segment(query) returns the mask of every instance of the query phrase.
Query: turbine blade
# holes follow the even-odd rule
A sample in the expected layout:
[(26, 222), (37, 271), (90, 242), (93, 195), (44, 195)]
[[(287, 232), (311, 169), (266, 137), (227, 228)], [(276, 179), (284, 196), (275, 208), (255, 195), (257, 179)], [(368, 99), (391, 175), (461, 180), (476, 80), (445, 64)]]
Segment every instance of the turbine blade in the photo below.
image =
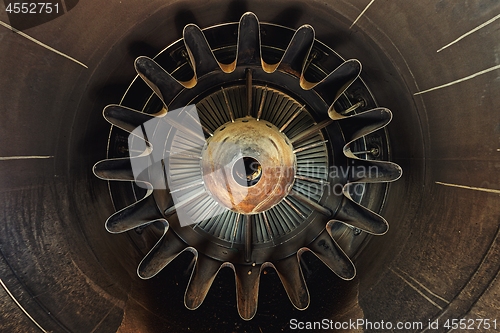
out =
[(389, 124), (392, 118), (392, 112), (386, 108), (376, 108), (354, 115), (345, 117), (338, 114), (339, 118), (338, 119), (344, 135), (347, 147), (351, 142), (382, 128)]
[(153, 196), (150, 191), (144, 198), (127, 207), (116, 212), (108, 218), (105, 224), (107, 230), (111, 233), (121, 233), (151, 222), (162, 219), (162, 215), (158, 208)]
[(345, 280), (352, 280), (356, 274), (356, 270), (352, 262), (331, 236), (331, 232), (329, 232), (329, 227), (327, 224), (327, 229), (311, 244), (309, 245), (309, 249), (339, 277)]
[(168, 223), (165, 229), (164, 234), (153, 248), (140, 263), (137, 270), (138, 275), (142, 279), (148, 279), (153, 277), (157, 274), (174, 259), (182, 252), (186, 249), (186, 244), (172, 231), (168, 232)]
[(355, 158), (351, 158), (349, 164), (352, 172), (349, 172), (349, 182), (364, 182), (368, 183), (391, 182), (400, 178), (402, 174), (402, 169), (398, 164), (391, 162), (383, 161), (367, 160)]
[(196, 263), (191, 276), (185, 295), (184, 302), (186, 307), (191, 310), (197, 309), (203, 302), (217, 274), (221, 267), (221, 262), (201, 254), (199, 254), (196, 260)]
[(252, 258), (253, 243), (252, 234), (252, 228), (255, 223), (254, 219), (253, 219), (252, 215), (247, 215), (245, 216), (244, 235), (244, 253), (245, 261), (247, 262), (251, 262)]
[(289, 195), (295, 198), (303, 204), (304, 204), (313, 210), (318, 212), (327, 217), (331, 217), (332, 213), (328, 208), (322, 206), (318, 203), (312, 200), (308, 197), (292, 189)]
[(361, 71), (361, 63), (355, 59), (351, 59), (344, 62), (319, 83), (311, 83), (306, 81), (303, 75), (301, 77), (301, 81), (300, 83), (302, 88), (308, 90), (314, 88), (323, 98), (327, 104), (332, 105), (338, 98), (358, 77)]
[(260, 26), (257, 16), (254, 13), (248, 12), (243, 14), (239, 22), (238, 35), (236, 66), (262, 66), (261, 55)]
[(235, 272), (237, 297), (237, 306), (240, 317), (245, 320), (251, 320), (256, 314), (258, 302), (258, 293), (259, 289), (261, 265), (234, 265), (233, 268)]
[(143, 155), (137, 157), (127, 158), (129, 157), (123, 158), (109, 159), (103, 160), (98, 162), (94, 165), (93, 170), (94, 175), (101, 179), (108, 180), (118, 180), (131, 181), (138, 180), (134, 176), (132, 165), (144, 165), (146, 166), (150, 164), (150, 155)]
[(296, 146), (296, 143), (300, 142), (315, 135), (319, 134), (319, 131), (328, 126), (334, 121), (330, 119), (326, 119), (316, 124), (301, 132), (297, 135), (291, 138), (290, 141), (292, 145)]
[(112, 104), (105, 107), (103, 111), (103, 115), (106, 120), (111, 124), (131, 133), (138, 127), (142, 125), (147, 122), (161, 119), (161, 117), (148, 114), (137, 111), (123, 106), (119, 105)]
[(335, 220), (339, 220), (339, 221), (374, 235), (380, 235), (384, 234), (388, 231), (389, 225), (383, 217), (353, 201), (350, 196), (345, 185), (343, 190), (344, 194), (344, 197), (335, 217)]
[(185, 87), (153, 60), (142, 55), (135, 60), (135, 68), (140, 77), (144, 80), (163, 102), (167, 104)]
[(303, 69), (313, 45), (315, 34), (313, 27), (309, 25), (303, 25), (295, 32), (280, 62), (277, 67), (277, 69), (299, 76), (303, 75)]
[(199, 27), (193, 24), (187, 24), (183, 31), (184, 42), (192, 65), (197, 79), (198, 78), (206, 74), (221, 69), (203, 33)]
[(288, 296), (292, 304), (299, 310), (304, 310), (309, 306), (310, 298), (306, 283), (300, 265), (300, 260), (298, 256), (291, 256), (273, 264)]

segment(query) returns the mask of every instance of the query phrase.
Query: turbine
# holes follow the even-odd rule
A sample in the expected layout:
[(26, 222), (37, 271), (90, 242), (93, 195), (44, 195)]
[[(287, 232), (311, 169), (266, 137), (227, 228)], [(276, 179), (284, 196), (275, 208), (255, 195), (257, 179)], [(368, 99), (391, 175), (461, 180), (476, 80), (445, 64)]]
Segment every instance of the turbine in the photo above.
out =
[(403, 172), (397, 164), (368, 157), (377, 153), (376, 149), (358, 152), (355, 148), (360, 139), (385, 127), (392, 119), (392, 111), (379, 107), (361, 112), (354, 111), (363, 105), (362, 100), (346, 110), (338, 111), (338, 100), (360, 75), (362, 65), (355, 59), (345, 61), (315, 83), (307, 75), (311, 62), (315, 33), (311, 26), (305, 25), (296, 30), (278, 62), (269, 63), (264, 60), (260, 24), (254, 13), (244, 13), (238, 24), (236, 46), (223, 61), (216, 57), (203, 31), (196, 25), (187, 25), (182, 32), (186, 58), (193, 74), (189, 80), (177, 79), (152, 59), (142, 56), (135, 60), (135, 68), (140, 77), (162, 101), (162, 109), (153, 115), (120, 105), (108, 105), (103, 112), (105, 120), (128, 133), (129, 157), (108, 159), (98, 162), (93, 169), (94, 175), (105, 180), (134, 182), (148, 190), (143, 198), (110, 216), (106, 222), (106, 229), (112, 233), (122, 233), (159, 221), (164, 225), (164, 234), (139, 264), (137, 273), (143, 280), (155, 276), (183, 251), (194, 253), (195, 263), (183, 302), (188, 309), (197, 309), (202, 303), (221, 267), (231, 267), (235, 272), (238, 312), (243, 319), (251, 320), (257, 312), (260, 274), (267, 266), (275, 269), (293, 305), (300, 310), (309, 306), (309, 294), (300, 264), (301, 255), (309, 250), (342, 279), (350, 280), (357, 274), (354, 264), (334, 239), (334, 231), (339, 224), (374, 235), (387, 233), (388, 224), (380, 215), (366, 208), (353, 198), (353, 187), (362, 184), (396, 181)]

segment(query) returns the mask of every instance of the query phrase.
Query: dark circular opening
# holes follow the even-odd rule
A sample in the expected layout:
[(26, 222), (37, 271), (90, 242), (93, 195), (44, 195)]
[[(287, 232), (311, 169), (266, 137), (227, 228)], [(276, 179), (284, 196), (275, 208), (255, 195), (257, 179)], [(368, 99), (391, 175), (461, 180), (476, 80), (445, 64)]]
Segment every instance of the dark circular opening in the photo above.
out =
[(234, 178), (238, 184), (249, 187), (257, 184), (261, 177), (262, 173), (262, 168), (260, 162), (256, 159), (252, 157), (242, 157), (235, 162), (232, 169), (232, 173)]

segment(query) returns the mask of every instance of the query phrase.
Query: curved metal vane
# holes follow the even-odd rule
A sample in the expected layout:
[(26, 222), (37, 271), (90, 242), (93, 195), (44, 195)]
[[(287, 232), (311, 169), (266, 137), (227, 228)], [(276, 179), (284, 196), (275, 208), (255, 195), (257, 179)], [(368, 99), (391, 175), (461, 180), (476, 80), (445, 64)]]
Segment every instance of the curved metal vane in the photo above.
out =
[[(277, 273), (292, 304), (301, 311), (309, 306), (310, 297), (300, 263), (303, 252), (310, 251), (341, 279), (350, 280), (357, 274), (354, 264), (338, 242), (334, 230), (339, 224), (375, 235), (385, 234), (389, 226), (381, 216), (360, 204), (369, 184), (391, 182), (401, 177), (402, 171), (397, 164), (376, 158), (363, 139), (387, 126), (393, 115), (387, 108), (375, 108), (362, 112), (343, 113), (347, 89), (357, 81), (361, 71), (361, 63), (354, 59), (343, 61), (330, 73), (321, 77), (309, 74), (316, 34), (309, 24), (296, 29), (285, 50), (265, 48), (261, 40), (261, 26), (255, 14), (246, 12), (239, 21), (236, 45), (213, 48), (204, 32), (192, 23), (183, 29), (183, 46), (186, 52), (185, 64), (195, 75), (183, 81), (178, 80), (156, 60), (141, 56), (135, 60), (136, 72), (157, 96), (158, 106), (151, 112), (138, 111), (122, 105), (109, 105), (103, 111), (104, 118), (111, 124), (127, 132), (128, 156), (114, 156), (95, 164), (93, 173), (101, 179), (133, 182), (147, 191), (145, 197), (111, 215), (106, 222), (106, 229), (112, 233), (121, 233), (159, 221), (164, 224), (164, 233), (139, 265), (137, 272), (142, 279), (149, 279), (157, 274), (186, 249), (194, 254), (194, 266), (184, 299), (185, 307), (194, 310), (201, 305), (221, 267), (231, 267), (235, 272), (238, 312), (243, 319), (251, 320), (257, 312), (260, 275), (264, 268), (273, 268)], [(356, 195), (357, 186), (361, 186), (364, 192)], [(275, 59), (271, 64), (264, 59)], [(175, 76), (182, 77), (181, 69)]]

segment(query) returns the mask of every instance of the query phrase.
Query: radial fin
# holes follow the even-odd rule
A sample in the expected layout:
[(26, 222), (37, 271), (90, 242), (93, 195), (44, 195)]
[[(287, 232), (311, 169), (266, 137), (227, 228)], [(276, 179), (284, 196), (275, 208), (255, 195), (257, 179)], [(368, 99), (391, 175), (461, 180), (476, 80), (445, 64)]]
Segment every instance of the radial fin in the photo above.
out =
[(317, 83), (308, 82), (304, 77), (304, 73), (303, 72), (299, 83), (303, 89), (308, 90), (313, 88), (318, 91), (328, 105), (332, 105), (338, 98), (359, 76), (361, 72), (361, 63), (355, 59), (351, 59), (344, 62), (321, 81)]
[(103, 160), (98, 162), (94, 165), (93, 170), (94, 175), (101, 179), (108, 180), (119, 180), (128, 181), (141, 180), (134, 177), (134, 174), (132, 166), (133, 164), (150, 165), (150, 155), (143, 155), (137, 157), (127, 158), (129, 157), (123, 158), (109, 159)]
[(336, 220), (354, 227), (374, 235), (380, 235), (384, 234), (388, 231), (389, 225), (383, 217), (368, 209), (353, 201), (348, 192), (348, 186), (345, 186), (343, 191), (344, 193), (344, 197), (335, 217)]
[(144, 279), (148, 279), (153, 277), (157, 274), (183, 251), (191, 248), (187, 248), (185, 243), (172, 231), (168, 231), (168, 223), (165, 227), (164, 234), (149, 253), (145, 257), (138, 266), (137, 272), (140, 278)]
[(288, 296), (292, 304), (299, 310), (304, 310), (309, 306), (310, 298), (307, 286), (300, 265), (300, 260), (298, 256), (294, 255), (279, 261), (273, 264)]
[(392, 112), (386, 108), (379, 107), (350, 116), (344, 116), (337, 113), (328, 112), (331, 119), (338, 120), (343, 132), (346, 142), (349, 143), (384, 127), (389, 124), (392, 118)]
[(343, 251), (333, 238), (332, 239), (328, 224), (326, 229), (313, 243), (308, 246), (311, 251), (333, 271), (336, 275), (345, 280), (352, 280), (356, 274), (356, 270), (354, 265), (347, 255)]
[(197, 78), (201, 77), (206, 74), (221, 69), (203, 33), (199, 27), (193, 24), (187, 24), (183, 31), (184, 42), (194, 71)]
[(111, 124), (120, 128), (130, 133), (134, 131), (138, 127), (144, 124), (144, 123), (154, 121), (155, 119), (159, 120), (164, 113), (160, 113), (156, 115), (152, 115), (144, 113), (119, 105), (112, 104), (105, 107), (103, 111), (103, 115), (106, 120)]
[(351, 151), (351, 145), (355, 140), (374, 132), (386, 126), (392, 120), (392, 112), (386, 108), (376, 108), (361, 113), (350, 116), (344, 116), (337, 113), (332, 109), (329, 112), (330, 117), (339, 121), (346, 141), (343, 151), (345, 156), (349, 158), (349, 164), (351, 171), (349, 174), (349, 182), (366, 182), (370, 183), (395, 181), (402, 176), (402, 170), (400, 166), (393, 162), (361, 159), (359, 158)]
[(153, 60), (142, 55), (135, 60), (135, 68), (140, 77), (144, 80), (163, 102), (167, 104), (186, 86), (178, 81)]
[(236, 66), (262, 66), (261, 52), (260, 25), (257, 17), (254, 13), (248, 12), (243, 14), (239, 22), (238, 34), (237, 51)]
[(294, 34), (281, 60), (277, 65), (277, 69), (289, 73), (299, 76), (303, 73), (304, 67), (310, 52), (312, 48), (315, 36), (315, 32), (312, 26), (308, 25), (303, 25)]
[(193, 310), (197, 309), (203, 302), (217, 274), (221, 267), (221, 262), (217, 260), (208, 257), (202, 254), (198, 254), (196, 261), (185, 295), (184, 301), (187, 308)]
[(108, 218), (105, 224), (107, 230), (111, 233), (121, 233), (135, 228), (148, 223), (162, 219), (162, 215), (158, 208), (151, 192), (148, 192), (144, 198), (125, 208), (118, 211)]
[(262, 265), (232, 265), (235, 272), (236, 281), (237, 303), (238, 311), (241, 318), (245, 320), (251, 320), (256, 314), (258, 302), (258, 295), (260, 280), (260, 274)]
[(350, 164), (351, 172), (349, 172), (349, 182), (364, 182), (368, 183), (391, 182), (400, 178), (402, 174), (402, 168), (397, 164), (392, 162), (371, 160), (357, 159), (350, 159)]

